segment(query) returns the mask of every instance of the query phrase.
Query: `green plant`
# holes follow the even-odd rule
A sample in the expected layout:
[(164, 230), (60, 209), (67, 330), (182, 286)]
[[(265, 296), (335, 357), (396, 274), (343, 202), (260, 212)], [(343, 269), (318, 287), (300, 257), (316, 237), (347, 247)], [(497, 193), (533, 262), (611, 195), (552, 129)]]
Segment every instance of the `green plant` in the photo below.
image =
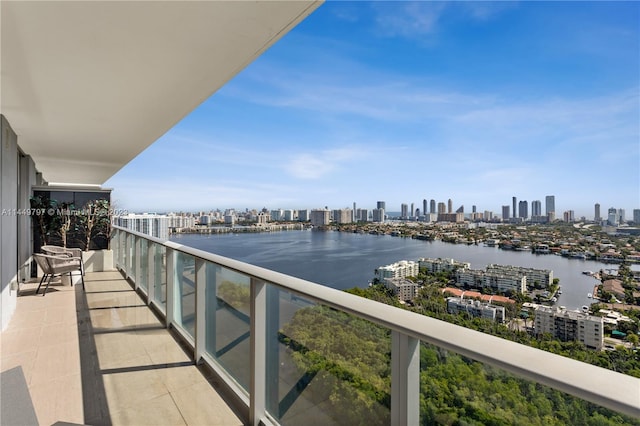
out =
[(84, 206), (78, 218), (81, 226), (84, 230), (84, 235), (85, 251), (89, 251), (92, 239), (98, 236), (108, 237), (110, 232), (110, 206), (109, 201), (102, 199), (90, 201)]

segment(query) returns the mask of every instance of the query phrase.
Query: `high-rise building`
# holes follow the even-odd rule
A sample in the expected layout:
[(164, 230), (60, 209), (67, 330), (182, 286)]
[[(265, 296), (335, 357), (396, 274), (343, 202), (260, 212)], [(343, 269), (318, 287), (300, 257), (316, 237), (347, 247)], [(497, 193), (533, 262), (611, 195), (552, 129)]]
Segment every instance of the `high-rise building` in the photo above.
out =
[(510, 206), (508, 205), (503, 205), (502, 208), (502, 220), (504, 221), (508, 221), (510, 217)]
[(311, 225), (316, 226), (326, 226), (330, 224), (331, 212), (327, 209), (313, 209), (310, 213), (310, 217)]
[(608, 216), (607, 220), (609, 225), (613, 226), (617, 226), (620, 222), (619, 221), (618, 210), (612, 207), (608, 209)]
[(357, 215), (356, 202), (353, 202), (352, 218), (352, 222), (357, 222)]
[(353, 214), (351, 210), (352, 209), (344, 208), (343, 209), (339, 209), (333, 210), (333, 221), (339, 224), (343, 224), (352, 223), (352, 220)]
[(385, 201), (377, 201), (377, 209), (386, 209), (386, 205)]
[(528, 214), (528, 202), (525, 200), (521, 200), (518, 204), (518, 209), (519, 215), (517, 216), (523, 219), (527, 219), (529, 217)]
[(422, 209), (423, 215), (426, 215), (428, 211), (428, 206), (427, 199), (423, 199), (423, 207)]
[(453, 209), (453, 206), (452, 199), (448, 199), (447, 208), (447, 213), (452, 213)]
[(636, 225), (640, 225), (640, 209), (634, 209), (633, 212), (633, 220), (635, 224)]
[(446, 206), (444, 202), (439, 202), (437, 207), (437, 211), (438, 215), (445, 213), (446, 213)]
[(568, 210), (563, 213), (563, 217), (565, 222), (574, 222), (575, 220), (575, 212), (572, 210)]
[(357, 222), (367, 222), (368, 220), (368, 210), (366, 209), (357, 209), (355, 216), (356, 219), (354, 220)]
[(372, 211), (372, 221), (378, 223), (384, 223), (385, 219), (385, 210), (382, 208), (377, 208)]
[(540, 200), (533, 200), (531, 204), (531, 215), (534, 216), (540, 216), (542, 215), (541, 202)]
[(302, 222), (305, 222), (310, 220), (310, 217), (309, 210), (305, 209), (298, 211), (298, 220)]
[(414, 203), (411, 203), (411, 208), (409, 213), (409, 217), (411, 217), (415, 216), (415, 214)]
[(512, 198), (512, 209), (513, 207), (512, 213), (514, 219), (516, 216), (517, 211), (516, 208), (516, 202), (517, 200), (515, 196), (513, 197)]
[(456, 213), (464, 213), (464, 205), (463, 205), (459, 207), (456, 211)]
[(545, 214), (548, 215), (553, 212), (555, 218), (555, 210), (556, 212), (555, 205), (555, 196), (551, 195), (549, 195), (545, 197)]
[(618, 215), (619, 223), (622, 224), (626, 222), (625, 215), (625, 210), (621, 208), (622, 209), (618, 209)]
[(477, 211), (476, 205), (472, 205), (472, 213), (476, 213)]
[(597, 202), (594, 206), (594, 220), (595, 222), (599, 222), (601, 221), (600, 210), (600, 204), (598, 203)]
[(408, 213), (408, 205), (404, 203), (402, 204), (401, 205), (401, 218), (406, 218), (409, 216)]
[(437, 212), (436, 207), (436, 201), (433, 199), (431, 199), (430, 202), (430, 213), (435, 213)]
[(119, 226), (164, 240), (169, 239), (169, 217), (165, 215), (150, 214), (144, 213), (146, 214), (131, 214), (119, 216), (115, 216), (113, 218), (115, 225)]

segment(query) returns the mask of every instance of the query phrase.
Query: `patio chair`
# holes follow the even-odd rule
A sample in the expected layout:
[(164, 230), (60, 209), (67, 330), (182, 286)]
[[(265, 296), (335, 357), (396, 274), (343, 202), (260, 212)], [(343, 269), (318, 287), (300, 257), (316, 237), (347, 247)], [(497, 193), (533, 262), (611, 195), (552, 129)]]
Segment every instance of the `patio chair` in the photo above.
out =
[[(34, 254), (33, 256), (43, 272), (43, 276), (36, 291), (37, 295), (45, 279), (48, 278), (46, 286), (43, 293), (44, 296), (54, 276), (58, 275), (61, 276), (66, 273), (69, 273), (70, 280), (71, 280), (72, 272), (77, 271), (81, 272), (81, 280), (84, 291), (85, 288), (83, 274), (83, 270), (81, 258), (65, 256), (55, 256), (43, 254)], [(70, 284), (73, 285), (73, 280)]]
[(41, 252), (48, 255), (57, 256), (66, 256), (70, 257), (79, 258), (81, 263), (82, 271), (82, 275), (84, 275), (84, 266), (82, 256), (82, 250), (78, 248), (67, 248), (59, 246), (51, 245), (45, 245), (41, 247)]

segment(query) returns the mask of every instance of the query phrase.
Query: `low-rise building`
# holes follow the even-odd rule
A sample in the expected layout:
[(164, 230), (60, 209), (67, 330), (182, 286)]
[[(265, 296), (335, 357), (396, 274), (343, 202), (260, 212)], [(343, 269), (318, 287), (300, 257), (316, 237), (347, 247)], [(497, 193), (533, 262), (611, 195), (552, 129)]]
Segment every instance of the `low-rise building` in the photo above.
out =
[(417, 295), (419, 288), (418, 284), (410, 280), (402, 278), (385, 278), (384, 283), (385, 287), (393, 291), (394, 295), (402, 302), (413, 301)]
[(460, 297), (447, 297), (447, 311), (452, 314), (466, 313), (472, 316), (491, 320), (499, 322), (504, 322), (505, 318), (505, 308), (503, 307), (481, 302), (477, 300), (467, 299)]
[(538, 306), (535, 311), (534, 331), (536, 335), (541, 335), (547, 333), (562, 341), (571, 341), (575, 340), (584, 344), (587, 348), (599, 350), (602, 349), (604, 341), (604, 333), (603, 318), (589, 315), (583, 312), (543, 306)]
[(458, 269), (456, 272), (456, 282), (458, 286), (477, 288), (489, 288), (495, 291), (503, 292), (526, 293), (527, 278), (525, 275), (514, 273), (502, 273), (495, 270), (488, 270)]
[(419, 266), (418, 262), (403, 260), (389, 265), (378, 267), (375, 272), (375, 277), (381, 282), (388, 278), (399, 278), (414, 277), (418, 275), (419, 270)]
[(418, 260), (419, 268), (423, 269), (424, 268), (427, 272), (434, 273), (442, 272), (446, 271), (450, 272), (461, 269), (466, 269), (470, 268), (471, 263), (467, 262), (459, 262), (453, 259), (444, 259), (440, 258), (436, 259), (426, 258), (422, 258)]

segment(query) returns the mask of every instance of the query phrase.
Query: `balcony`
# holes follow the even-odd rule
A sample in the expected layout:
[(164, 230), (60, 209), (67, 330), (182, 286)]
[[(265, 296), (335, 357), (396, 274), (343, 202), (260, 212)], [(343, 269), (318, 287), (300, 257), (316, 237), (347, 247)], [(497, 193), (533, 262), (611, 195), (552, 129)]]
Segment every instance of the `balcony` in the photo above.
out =
[[(440, 364), (426, 365), (419, 352), (422, 345), (436, 346), (438, 355), (459, 354), (466, 360), (478, 360), (496, 377), (520, 377), (535, 384), (536, 389), (544, 385), (636, 418), (640, 417), (640, 380), (635, 378), (490, 336), (230, 259), (116, 228), (111, 241), (118, 272), (88, 273), (85, 293), (80, 287), (57, 286), (44, 297), (33, 295), (33, 284), (23, 285), (16, 315), (2, 337), (2, 372), (21, 366), (40, 425), (61, 421), (92, 424), (301, 424), (353, 424), (349, 409), (363, 421), (369, 424), (414, 425), (425, 421), (420, 409), (420, 371)], [(366, 349), (370, 360), (350, 358), (349, 348), (318, 348), (318, 340), (302, 332), (302, 325), (308, 332), (362, 337), (362, 341), (376, 345)], [(386, 372), (366, 371), (382, 358)], [(371, 383), (362, 379), (376, 376), (380, 379)]]

